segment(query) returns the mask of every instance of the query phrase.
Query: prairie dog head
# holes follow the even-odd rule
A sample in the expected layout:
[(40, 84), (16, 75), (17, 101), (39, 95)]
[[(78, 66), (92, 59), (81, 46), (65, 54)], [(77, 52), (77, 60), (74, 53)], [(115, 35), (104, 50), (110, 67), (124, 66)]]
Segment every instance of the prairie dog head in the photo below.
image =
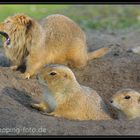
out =
[(130, 119), (137, 118), (135, 117), (140, 117), (140, 93), (137, 92), (137, 91), (130, 89), (121, 89), (123, 90), (119, 90), (116, 94), (114, 94), (110, 100), (111, 105), (117, 109), (121, 113), (126, 117), (124, 118)]
[(66, 88), (70, 88), (73, 84), (76, 84), (76, 79), (73, 73), (67, 66), (59, 65), (49, 65), (40, 70), (39, 74), (38, 75), (38, 79), (40, 84), (42, 84), (46, 86), (50, 89), (57, 90), (62, 90)]

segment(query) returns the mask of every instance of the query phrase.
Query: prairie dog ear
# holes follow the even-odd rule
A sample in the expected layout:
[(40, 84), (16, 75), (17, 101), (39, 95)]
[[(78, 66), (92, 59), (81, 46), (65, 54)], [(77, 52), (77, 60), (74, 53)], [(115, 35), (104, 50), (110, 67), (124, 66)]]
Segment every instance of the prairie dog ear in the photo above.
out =
[(68, 74), (65, 73), (64, 76), (66, 79), (68, 78)]

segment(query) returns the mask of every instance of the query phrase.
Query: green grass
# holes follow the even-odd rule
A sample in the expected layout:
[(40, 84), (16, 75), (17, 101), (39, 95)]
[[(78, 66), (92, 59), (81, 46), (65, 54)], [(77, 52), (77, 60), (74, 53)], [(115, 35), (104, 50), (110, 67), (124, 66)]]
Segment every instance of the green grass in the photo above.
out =
[(132, 27), (140, 28), (140, 4), (139, 6), (127, 5), (91, 5), (89, 6), (79, 6), (71, 7), (71, 10), (69, 9), (70, 12), (64, 12), (66, 13), (65, 15), (72, 17), (75, 21), (79, 23), (84, 29), (88, 29), (107, 30), (115, 30), (124, 29)]
[(50, 14), (56, 13), (60, 10), (63, 10), (69, 6), (66, 5), (0, 5), (0, 21), (3, 21), (6, 17), (11, 16), (17, 13), (23, 13), (28, 14), (28, 15), (33, 17), (34, 18), (39, 20), (40, 19), (41, 19), (46, 16)]
[(140, 24), (140, 6), (134, 5), (0, 5), (0, 22), (2, 21), (9, 16), (13, 15), (17, 13), (24, 13), (38, 20), (39, 20), (51, 14), (58, 13), (63, 14), (70, 17), (71, 18), (81, 26), (84, 30), (88, 29), (107, 30), (115, 30), (124, 29), (128, 28), (133, 27), (139, 28)]

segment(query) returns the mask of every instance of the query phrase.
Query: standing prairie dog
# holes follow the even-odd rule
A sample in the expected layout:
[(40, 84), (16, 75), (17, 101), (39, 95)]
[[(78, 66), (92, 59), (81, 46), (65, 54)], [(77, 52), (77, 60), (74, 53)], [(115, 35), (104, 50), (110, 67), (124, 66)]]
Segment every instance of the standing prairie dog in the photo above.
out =
[(11, 61), (12, 67), (11, 65), (12, 70), (17, 68), (26, 62), (26, 70), (24, 76), (29, 79), (33, 75), (37, 73), (44, 65), (49, 64), (63, 64), (78, 68), (86, 65), (88, 60), (96, 59), (106, 54), (110, 49), (105, 47), (92, 52), (87, 52), (86, 38), (85, 34), (79, 26), (73, 21), (69, 18), (63, 15), (58, 14), (50, 15), (44, 20), (42, 26), (40, 23), (28, 16), (23, 14), (17, 14), (17, 15), (9, 17), (2, 23), (0, 23), (0, 32), (6, 39), (4, 43), (5, 54)]
[(42, 101), (38, 104), (32, 104), (32, 107), (37, 109), (41, 111), (47, 112), (50, 115), (61, 117), (72, 120), (106, 120), (111, 119), (110, 114), (109, 116), (108, 110), (104, 102), (100, 96), (96, 93), (96, 91), (88, 87), (83, 86), (78, 83), (73, 73), (68, 67), (61, 65), (50, 65), (48, 66), (47, 66), (41, 70), (38, 76), (39, 83), (45, 86), (45, 90), (46, 89), (43, 93), (43, 97)]
[(118, 111), (118, 115), (119, 119), (123, 118), (124, 119), (133, 119), (139, 117), (140, 117), (140, 93), (132, 89), (121, 89), (123, 90), (119, 90), (116, 94), (115, 93), (112, 97), (110, 101), (110, 102), (114, 108), (115, 107)]

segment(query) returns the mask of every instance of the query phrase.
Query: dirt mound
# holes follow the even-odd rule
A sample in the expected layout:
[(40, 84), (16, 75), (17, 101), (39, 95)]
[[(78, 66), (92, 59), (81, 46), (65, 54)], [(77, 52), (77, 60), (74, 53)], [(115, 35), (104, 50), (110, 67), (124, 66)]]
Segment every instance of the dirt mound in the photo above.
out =
[[(42, 87), (38, 83), (35, 77), (29, 80), (25, 80), (20, 77), (20, 72), (14, 72), (7, 67), (9, 64), (8, 60), (4, 57), (3, 50), (1, 50), (0, 57), (0, 109), (0, 135), (16, 134), (21, 135), (29, 134), (46, 135), (140, 135), (140, 125), (139, 127), (140, 120), (136, 119), (131, 121), (118, 120), (102, 121), (72, 121), (66, 120), (62, 118), (57, 118), (44, 115), (30, 107), (30, 103), (34, 100), (40, 100), (40, 98)], [(79, 83), (94, 88), (107, 102), (110, 97), (113, 94), (117, 91), (122, 88), (132, 88), (140, 92), (140, 56), (128, 52), (127, 49), (138, 46), (140, 43), (140, 31), (138, 30), (134, 32), (105, 33), (102, 33), (94, 31), (87, 32), (87, 43), (90, 51), (98, 48), (105, 47), (110, 47), (111, 51), (105, 56), (99, 59), (93, 60), (95, 61), (90, 61), (86, 67), (79, 70), (73, 68), (73, 72), (74, 72)]]

